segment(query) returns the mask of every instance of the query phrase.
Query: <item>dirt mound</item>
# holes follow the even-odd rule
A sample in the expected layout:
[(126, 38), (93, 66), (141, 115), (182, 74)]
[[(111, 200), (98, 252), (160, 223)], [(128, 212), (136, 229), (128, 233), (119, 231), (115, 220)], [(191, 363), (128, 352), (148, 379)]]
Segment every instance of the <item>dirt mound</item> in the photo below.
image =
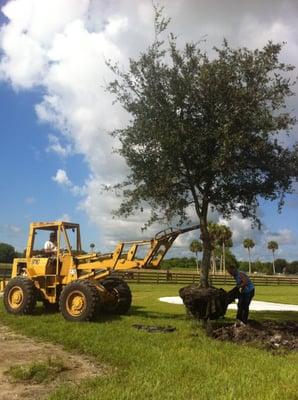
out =
[(224, 289), (211, 287), (207, 288), (203, 288), (198, 285), (193, 284), (182, 288), (179, 290), (179, 294), (182, 299), (184, 304), (189, 312), (196, 318), (201, 319), (217, 319), (225, 315), (228, 305), (236, 299), (239, 293), (238, 288), (233, 288), (230, 292), (226, 292)]
[(254, 321), (250, 321), (247, 325), (238, 327), (233, 324), (226, 325), (212, 331), (212, 336), (217, 339), (224, 341), (229, 341), (241, 344), (245, 343), (270, 350), (275, 351), (298, 351), (298, 323), (290, 321), (281, 322), (269, 321), (270, 320), (260, 322)]

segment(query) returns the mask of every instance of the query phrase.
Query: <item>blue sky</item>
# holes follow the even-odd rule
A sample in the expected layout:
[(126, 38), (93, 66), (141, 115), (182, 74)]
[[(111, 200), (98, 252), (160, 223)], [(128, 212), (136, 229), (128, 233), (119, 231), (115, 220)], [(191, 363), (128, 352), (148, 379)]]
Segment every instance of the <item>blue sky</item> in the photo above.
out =
[[(151, 1), (124, 0), (107, 2), (100, 0), (17, 0), (8, 2), (0, 1), (0, 6), (6, 4), (0, 17), (0, 102), (1, 130), (0, 165), (1, 190), (0, 227), (0, 242), (12, 243), (19, 251), (25, 247), (29, 223), (33, 221), (67, 219), (81, 224), (84, 247), (88, 248), (90, 242), (94, 242), (98, 250), (111, 250), (117, 241), (142, 237), (140, 229), (144, 216), (133, 216), (128, 221), (111, 218), (111, 210), (120, 203), (112, 194), (101, 193), (101, 184), (115, 184), (127, 171), (123, 161), (111, 151), (117, 145), (108, 134), (111, 129), (124, 125), (128, 117), (119, 106), (112, 105), (112, 98), (103, 90), (104, 82), (112, 78), (103, 59), (119, 60), (124, 66), (129, 57), (135, 57), (153, 38)], [(226, 37), (236, 46), (262, 47), (269, 39), (288, 42), (281, 57), (298, 66), (297, 2), (252, 1), (248, 4), (231, 0), (217, 2), (170, 0), (163, 2), (167, 13), (172, 17), (172, 29), (179, 34), (181, 41), (193, 40), (207, 34), (206, 51)], [(256, 258), (271, 259), (266, 247), (267, 240), (277, 240), (280, 246), (278, 257), (298, 259), (297, 239), (298, 235), (297, 221), (298, 195), (288, 197), (282, 214), (277, 214), (277, 204), (262, 202), (260, 210), (264, 224), (262, 231), (250, 230), (250, 222), (234, 216), (229, 223), (234, 233), (234, 251), (238, 257), (247, 258), (241, 244), (244, 238), (250, 236), (259, 242), (252, 254)], [(168, 255), (191, 255), (187, 249), (193, 234), (178, 239), (175, 249)], [(150, 236), (161, 228), (156, 225), (143, 236)], [(297, 97), (289, 103), (296, 111)], [(296, 127), (293, 132), (294, 141), (298, 135)]]
[(58, 186), (52, 179), (58, 167), (66, 168), (70, 165), (71, 175), (75, 177), (76, 182), (83, 182), (85, 177), (88, 173), (87, 167), (80, 155), (75, 155), (70, 159), (64, 159), (48, 151), (48, 135), (56, 131), (48, 124), (42, 124), (37, 121), (34, 105), (41, 99), (39, 91), (27, 92), (16, 92), (7, 84), (3, 82), (0, 85), (0, 107), (1, 129), (0, 167), (1, 190), (2, 194), (0, 216), (1, 221), (0, 232), (0, 241), (11, 243), (20, 250), (25, 246), (29, 223), (33, 221), (54, 220), (68, 215), (72, 220), (81, 222), (83, 230), (88, 233), (84, 243), (88, 247), (90, 241), (98, 238), (97, 228), (88, 223), (85, 212), (80, 211), (77, 206), (77, 199), (68, 191)]

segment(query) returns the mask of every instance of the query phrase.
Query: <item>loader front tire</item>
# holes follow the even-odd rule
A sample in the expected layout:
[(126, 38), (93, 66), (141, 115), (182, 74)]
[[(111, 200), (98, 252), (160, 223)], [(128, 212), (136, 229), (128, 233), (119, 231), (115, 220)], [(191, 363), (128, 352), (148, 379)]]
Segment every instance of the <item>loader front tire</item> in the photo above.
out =
[(79, 280), (71, 283), (65, 286), (61, 293), (59, 303), (59, 307), (62, 314), (65, 319), (69, 321), (76, 322), (89, 321), (93, 319), (96, 313), (97, 308), (99, 301), (99, 295), (95, 285), (88, 280)]
[(35, 286), (33, 281), (25, 277), (19, 277), (19, 276), (10, 280), (5, 289), (4, 294), (4, 304), (6, 311), (12, 314), (31, 314), (35, 308), (37, 297), (37, 290)]
[(132, 298), (131, 292), (129, 287), (125, 281), (121, 279), (109, 277), (109, 278), (104, 279), (101, 283), (109, 293), (113, 295), (113, 301), (108, 303), (103, 304), (102, 308), (104, 312), (121, 315), (127, 313), (131, 306)]

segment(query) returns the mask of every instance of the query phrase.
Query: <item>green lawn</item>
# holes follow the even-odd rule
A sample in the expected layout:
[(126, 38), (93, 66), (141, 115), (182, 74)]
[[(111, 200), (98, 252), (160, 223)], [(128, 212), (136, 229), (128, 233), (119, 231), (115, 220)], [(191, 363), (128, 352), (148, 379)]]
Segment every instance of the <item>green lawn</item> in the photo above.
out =
[[(232, 399), (274, 400), (278, 399), (297, 400), (298, 374), (298, 354), (273, 355), (266, 351), (250, 347), (218, 342), (205, 336), (199, 324), (187, 318), (183, 306), (158, 302), (158, 296), (176, 296), (180, 285), (139, 285), (131, 285), (133, 292), (133, 306), (129, 315), (115, 318), (103, 318), (91, 323), (67, 323), (59, 314), (51, 315), (40, 315), (40, 308), (34, 316), (16, 317), (6, 314), (1, 304), (0, 317), (2, 322), (28, 335), (63, 344), (68, 349), (94, 356), (99, 362), (111, 366), (109, 374), (83, 383), (75, 387), (66, 383), (63, 388), (58, 389), (49, 399), (86, 399), (91, 400), (138, 399), (176, 399), (211, 400)], [(257, 287), (256, 299), (298, 304), (298, 292), (297, 287)], [(154, 325), (171, 325), (178, 329), (172, 333), (150, 333), (139, 331), (131, 326), (135, 323)], [(266, 318), (298, 320), (298, 313), (263, 313), (253, 312), (250, 317), (261, 319)], [(227, 318), (234, 318), (236, 312), (228, 312)]]

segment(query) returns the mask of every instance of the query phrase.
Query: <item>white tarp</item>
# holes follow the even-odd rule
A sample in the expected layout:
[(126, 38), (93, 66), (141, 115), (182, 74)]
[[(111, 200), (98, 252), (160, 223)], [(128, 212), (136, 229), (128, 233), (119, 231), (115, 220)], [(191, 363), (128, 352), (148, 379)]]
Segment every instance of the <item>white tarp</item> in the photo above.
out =
[[(298, 305), (285, 304), (269, 302), (259, 301), (253, 300), (250, 305), (250, 310), (257, 311), (294, 311), (298, 312)], [(178, 297), (163, 297), (159, 298), (160, 301), (173, 304), (183, 304), (183, 302), (181, 298), (177, 296)], [(237, 309), (237, 303), (233, 303), (228, 306), (228, 309), (235, 310)]]

